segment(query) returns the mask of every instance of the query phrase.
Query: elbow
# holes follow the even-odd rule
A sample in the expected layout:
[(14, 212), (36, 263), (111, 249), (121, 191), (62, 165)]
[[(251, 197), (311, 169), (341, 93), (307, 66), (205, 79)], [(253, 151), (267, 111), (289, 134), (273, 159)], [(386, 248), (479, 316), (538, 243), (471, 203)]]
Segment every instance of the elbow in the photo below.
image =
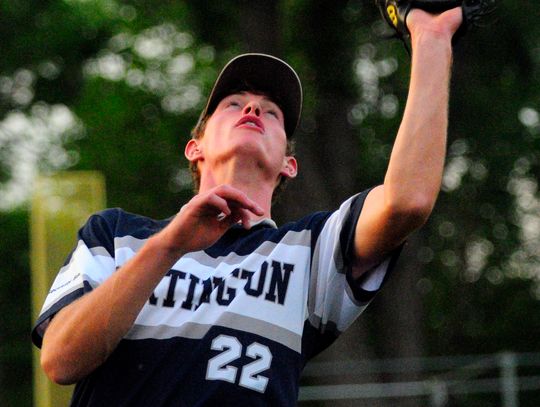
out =
[(53, 382), (60, 385), (67, 385), (74, 384), (78, 380), (73, 373), (69, 367), (68, 363), (63, 362), (62, 357), (58, 355), (51, 355), (51, 352), (49, 352), (42, 350), (40, 361), (41, 366), (44, 372), (49, 379)]
[(47, 377), (56, 384), (65, 385), (75, 384), (93, 371), (103, 363), (106, 358), (103, 353), (96, 350), (92, 352), (86, 352), (77, 347), (70, 346), (70, 343), (47, 341), (44, 337), (40, 358), (40, 365)]
[(84, 367), (76, 353), (70, 352), (69, 345), (63, 346), (58, 343), (54, 343), (44, 340), (40, 357), (40, 364), (42, 369), (48, 378), (53, 382), (60, 385), (70, 385), (75, 383), (82, 379), (88, 372), (84, 371)]
[(397, 202), (393, 202), (389, 205), (390, 217), (395, 219), (396, 223), (400, 224), (405, 228), (411, 231), (419, 228), (425, 224), (431, 215), (436, 200), (424, 194), (418, 194), (414, 195), (411, 195), (404, 199)]

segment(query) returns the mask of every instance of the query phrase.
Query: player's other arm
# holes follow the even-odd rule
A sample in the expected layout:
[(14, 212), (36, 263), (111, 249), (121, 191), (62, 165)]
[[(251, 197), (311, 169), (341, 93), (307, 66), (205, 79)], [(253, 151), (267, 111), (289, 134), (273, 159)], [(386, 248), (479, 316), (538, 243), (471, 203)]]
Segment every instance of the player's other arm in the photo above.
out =
[[(233, 224), (240, 221), (248, 228), (250, 213), (260, 216), (265, 212), (242, 192), (231, 187), (222, 185), (194, 197), (161, 232), (151, 237), (137, 254), (103, 283), (92, 291), (59, 311), (50, 323), (44, 334), (41, 353), (41, 365), (47, 376), (53, 381), (60, 384), (69, 384), (79, 381), (103, 363), (131, 327), (140, 311), (161, 279), (184, 253), (200, 250), (210, 246)], [(222, 212), (227, 215), (225, 219), (219, 221), (216, 216)]]
[(367, 196), (364, 207), (356, 227), (355, 241), (356, 259), (353, 275), (357, 277), (384, 259), (387, 254), (403, 242), (409, 234), (425, 223), (432, 211), (441, 185), (446, 147), (450, 71), (452, 56), (451, 38), (461, 23), (461, 10), (457, 8), (436, 16), (431, 15), (420, 10), (413, 10), (409, 15), (407, 22), (411, 35), (412, 51), (412, 66), (409, 92), (404, 114), (393, 148), (389, 164), (383, 185), (374, 188)]
[(43, 370), (52, 381), (59, 384), (71, 384), (77, 382), (103, 363), (131, 326), (143, 306), (162, 277), (174, 263), (175, 255), (163, 249), (158, 239), (153, 237), (149, 239), (145, 245), (133, 259), (115, 272), (112, 276), (95, 289), (59, 311), (50, 322), (43, 337), (40, 360)]

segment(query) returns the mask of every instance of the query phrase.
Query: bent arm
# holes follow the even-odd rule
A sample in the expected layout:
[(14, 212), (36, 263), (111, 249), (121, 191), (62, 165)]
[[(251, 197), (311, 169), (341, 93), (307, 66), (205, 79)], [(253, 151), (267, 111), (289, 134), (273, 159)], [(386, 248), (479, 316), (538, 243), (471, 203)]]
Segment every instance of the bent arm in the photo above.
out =
[[(240, 191), (228, 186), (219, 186), (207, 193), (195, 196), (162, 231), (151, 237), (133, 258), (113, 273), (111, 277), (95, 289), (64, 308), (55, 315), (44, 333), (41, 354), (41, 365), (48, 377), (55, 382), (61, 384), (70, 384), (78, 381), (90, 373), (104, 362), (132, 326), (140, 311), (162, 278), (183, 254), (204, 249), (214, 243), (231, 225), (240, 221), (249, 229), (249, 214), (254, 213), (261, 217), (263, 210)], [(225, 213), (225, 219), (217, 218), (218, 213)]]
[(383, 185), (374, 188), (368, 196), (356, 227), (355, 241), (356, 259), (353, 275), (357, 277), (381, 261), (392, 250), (403, 242), (408, 235), (425, 223), (434, 207), (441, 184), (446, 148), (450, 72), (452, 57), (451, 37), (461, 22), (461, 9), (455, 9), (437, 16), (432, 16), (419, 10), (412, 10), (408, 23), (411, 33), (413, 50), (411, 77), (408, 98), (402, 121), (393, 148)]
[(131, 326), (155, 287), (178, 258), (176, 254), (163, 248), (158, 236), (149, 239), (137, 255), (117, 271), (99, 287), (64, 308), (55, 315), (44, 334), (41, 355), (41, 365), (48, 377), (53, 381), (60, 384), (70, 384), (80, 380), (104, 362)]

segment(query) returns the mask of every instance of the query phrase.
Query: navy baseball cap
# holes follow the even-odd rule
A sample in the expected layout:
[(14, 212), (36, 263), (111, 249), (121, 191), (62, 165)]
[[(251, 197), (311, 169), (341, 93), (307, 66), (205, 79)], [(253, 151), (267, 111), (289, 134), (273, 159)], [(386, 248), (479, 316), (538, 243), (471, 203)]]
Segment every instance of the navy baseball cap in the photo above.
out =
[(268, 95), (281, 109), (284, 115), (285, 129), (288, 139), (292, 136), (299, 123), (301, 113), (303, 96), (301, 82), (296, 72), (289, 64), (278, 58), (270, 55), (258, 53), (249, 53), (237, 56), (228, 62), (222, 70), (217, 79), (211, 92), (206, 105), (200, 116), (197, 128), (206, 115), (212, 114), (221, 100), (232, 93), (244, 90), (260, 91)]

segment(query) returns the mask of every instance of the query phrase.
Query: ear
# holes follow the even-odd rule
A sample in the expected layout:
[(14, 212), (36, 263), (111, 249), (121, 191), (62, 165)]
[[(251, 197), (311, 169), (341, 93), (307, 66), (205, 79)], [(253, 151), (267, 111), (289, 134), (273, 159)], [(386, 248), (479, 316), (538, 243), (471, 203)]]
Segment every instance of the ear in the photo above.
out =
[(190, 139), (186, 145), (185, 150), (185, 156), (190, 162), (194, 162), (203, 159), (203, 155), (202, 150), (197, 139)]
[(286, 156), (284, 159), (284, 163), (281, 171), (280, 174), (281, 175), (287, 178), (295, 178), (297, 174), (298, 170), (298, 165), (296, 159), (292, 156)]

